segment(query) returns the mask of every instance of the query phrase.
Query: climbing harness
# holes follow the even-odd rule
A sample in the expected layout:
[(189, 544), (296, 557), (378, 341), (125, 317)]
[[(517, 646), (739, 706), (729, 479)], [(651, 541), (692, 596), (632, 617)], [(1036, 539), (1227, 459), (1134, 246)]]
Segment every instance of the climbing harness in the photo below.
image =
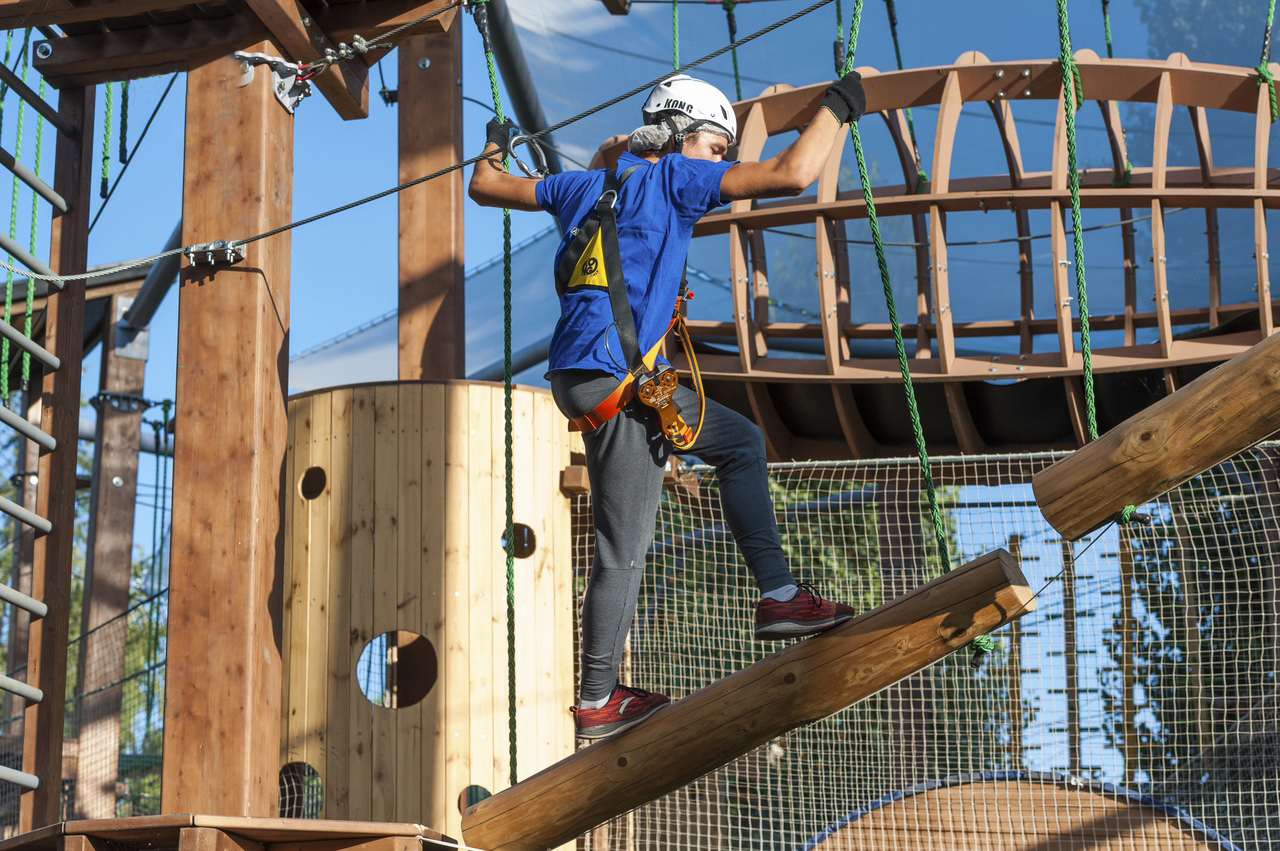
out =
[[(647, 352), (641, 353), (633, 316), (627, 294), (618, 240), (615, 207), (622, 185), (641, 166), (635, 165), (618, 175), (606, 169), (604, 188), (592, 211), (581, 224), (570, 231), (571, 240), (555, 269), (556, 293), (562, 297), (569, 292), (586, 289), (604, 290), (608, 293), (616, 330), (629, 373), (604, 401), (582, 416), (570, 419), (570, 430), (589, 431), (607, 422), (635, 398), (656, 412), (663, 434), (678, 450), (685, 451), (694, 446), (706, 413), (700, 374), (680, 309), (683, 301), (692, 297), (683, 280), (668, 328)], [(691, 428), (674, 401), (679, 375), (671, 365), (657, 365), (656, 360), (663, 341), (671, 329), (677, 329), (684, 341), (699, 403), (697, 428)]]

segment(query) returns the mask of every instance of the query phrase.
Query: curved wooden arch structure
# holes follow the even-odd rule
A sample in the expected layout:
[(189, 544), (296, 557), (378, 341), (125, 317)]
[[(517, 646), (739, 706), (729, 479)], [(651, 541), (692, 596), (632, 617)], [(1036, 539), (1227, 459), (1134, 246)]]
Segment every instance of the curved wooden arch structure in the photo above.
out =
[[(994, 62), (973, 51), (946, 66), (882, 73), (862, 67), (870, 111), (886, 122), (900, 161), (903, 183), (874, 189), (879, 216), (911, 216), (916, 245), (917, 306), (898, 305), (905, 337), (917, 343), (911, 366), (931, 446), (940, 451), (976, 452), (1077, 447), (1086, 441), (1074, 284), (1065, 215), (1071, 210), (1060, 64), (1057, 60)], [(1089, 49), (1076, 52), (1086, 97), (1100, 108), (1114, 167), (1081, 174), (1081, 202), (1088, 209), (1114, 209), (1122, 228), (1124, 310), (1090, 317), (1092, 331), (1122, 331), (1123, 345), (1092, 350), (1100, 406), (1103, 431), (1217, 364), (1249, 348), (1274, 330), (1275, 306), (1269, 284), (1266, 212), (1280, 206), (1280, 191), (1269, 185), (1280, 173), (1267, 162), (1270, 121), (1268, 93), (1253, 69), (1194, 63), (1178, 53), (1165, 60), (1101, 59)], [(862, 190), (839, 182), (844, 144), (837, 145), (813, 194), (797, 199), (739, 203), (704, 218), (695, 235), (727, 234), (734, 317), (728, 321), (689, 320), (710, 395), (752, 416), (764, 428), (772, 456), (782, 459), (823, 459), (898, 454), (912, 442), (905, 418), (884, 411), (902, 405), (898, 360), (854, 354), (859, 341), (891, 341), (891, 326), (851, 320), (851, 277), (878, 277), (876, 268), (852, 269), (842, 245), (846, 223), (868, 216)], [(953, 286), (948, 273), (947, 214), (998, 210), (1014, 212), (1014, 231), (994, 234), (1018, 239), (1018, 313), (996, 321), (957, 321), (953, 307), (983, 296)], [(771, 318), (766, 229), (815, 225), (819, 318), (808, 322), (781, 322)], [(768, 139), (800, 129), (820, 103), (825, 85), (798, 88), (775, 86), (739, 105), (741, 160), (758, 159)], [(1194, 309), (1170, 308), (1164, 216), (1173, 208), (1201, 208), (1206, 222), (1204, 297)], [(1247, 304), (1223, 304), (1218, 208), (1252, 210), (1256, 300)], [(982, 102), (989, 106), (1008, 173), (979, 177), (954, 177), (951, 163), (962, 106)], [(1024, 169), (1013, 101), (1057, 101), (1051, 171), (1034, 172)], [(1222, 167), (1213, 163), (1208, 109), (1254, 115), (1254, 163), (1245, 167)], [(1050, 212), (1053, 314), (1038, 317), (1033, 309), (1032, 214)], [(1155, 104), (1151, 166), (1128, 168), (1129, 154), (1120, 118), (1120, 103)], [(1150, 218), (1155, 298), (1149, 308), (1138, 301), (1133, 218)], [(908, 133), (905, 110), (929, 105), (939, 108), (931, 163), (918, 164)], [(1198, 153), (1194, 164), (1169, 163), (1170, 129), (1179, 106), (1187, 110)], [(821, 356), (775, 355), (797, 339), (821, 344)], [(605, 162), (615, 158), (621, 147), (615, 139), (600, 150)], [(1155, 342), (1137, 344), (1137, 331), (1155, 328)], [(1196, 337), (1180, 337), (1178, 330), (1192, 324), (1205, 327)], [(931, 179), (916, 189), (918, 165), (927, 166)]]

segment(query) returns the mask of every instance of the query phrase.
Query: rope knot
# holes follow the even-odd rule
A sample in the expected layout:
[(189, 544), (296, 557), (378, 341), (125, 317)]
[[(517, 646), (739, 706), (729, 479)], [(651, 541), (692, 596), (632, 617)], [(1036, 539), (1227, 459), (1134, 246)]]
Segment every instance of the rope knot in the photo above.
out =
[(1261, 61), (1255, 70), (1258, 75), (1257, 84), (1259, 88), (1265, 83), (1268, 87), (1270, 103), (1270, 119), (1273, 124), (1278, 118), (1278, 109), (1276, 87), (1274, 75), (1270, 71), (1267, 61)]

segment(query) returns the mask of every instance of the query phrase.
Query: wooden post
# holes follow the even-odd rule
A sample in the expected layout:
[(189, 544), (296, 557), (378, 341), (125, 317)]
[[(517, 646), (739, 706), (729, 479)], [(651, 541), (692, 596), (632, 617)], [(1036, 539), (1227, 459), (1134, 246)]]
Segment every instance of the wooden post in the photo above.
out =
[[(464, 208), (463, 170), (403, 190), (399, 195), (399, 375), (401, 381), (429, 378), (461, 378), (465, 373), (463, 212)], [(399, 178), (402, 183), (429, 174), (462, 160), (461, 25), (454, 25), (447, 32), (411, 37), (399, 47)]]
[[(30, 623), (27, 681), (44, 691), (44, 701), (26, 706), (24, 724), (23, 769), (41, 779), (39, 788), (21, 794), (19, 832), (24, 832), (60, 821), (64, 708), (70, 599), (70, 576), (74, 543), (76, 465), (84, 320), (84, 280), (67, 282), (63, 292), (51, 294), (47, 309), (46, 347), (61, 359), (62, 368), (43, 375), (41, 427), (57, 441), (57, 450), (40, 457), (36, 512), (50, 521), (53, 531), (35, 540), (32, 576), (32, 596), (48, 604), (48, 615)], [(54, 189), (70, 203), (68, 212), (52, 217), (50, 243), (50, 268), (63, 275), (83, 272), (86, 266), (91, 152), (87, 131), (73, 139), (59, 133), (57, 144)], [(62, 119), (76, 128), (92, 127), (93, 90), (73, 87), (61, 89), (57, 108)]]
[(1034, 599), (1016, 563), (1006, 551), (999, 549), (821, 635), (794, 644), (663, 709), (630, 731), (600, 742), (467, 809), (462, 819), (466, 844), (497, 851), (551, 848), (610, 818), (672, 791), (783, 733), (829, 715), (952, 653), (977, 635), (990, 631), (1034, 609)]
[(116, 295), (109, 298), (105, 313), (99, 399), (90, 505), (88, 556), (86, 560), (81, 623), (82, 648), (79, 658), (79, 693), (85, 696), (80, 710), (76, 812), (79, 818), (113, 818), (115, 814), (126, 623), (122, 616), (129, 602), (143, 387), (147, 355), (145, 331), (133, 336), (124, 335), (116, 325), (133, 298)]
[[(184, 266), (181, 273), (176, 400), (184, 434), (175, 451), (162, 798), (162, 811), (255, 816), (276, 815), (280, 729), (281, 483), (287, 438), (286, 402), (290, 243), (287, 233), (246, 245), (247, 257), (233, 266)], [(272, 95), (270, 75), (260, 68), (248, 85), (238, 85), (242, 69), (228, 56), (189, 69), (188, 77), (183, 216), (183, 244), (249, 237), (287, 223), (291, 215), (293, 120)], [(248, 50), (280, 55), (279, 47), (266, 41)]]
[(1280, 335), (1273, 335), (1126, 420), (1103, 436), (1036, 475), (1032, 483), (1037, 503), (1047, 521), (1065, 538), (1073, 541), (1103, 523), (1128, 504), (1139, 505), (1164, 493), (1280, 429)]

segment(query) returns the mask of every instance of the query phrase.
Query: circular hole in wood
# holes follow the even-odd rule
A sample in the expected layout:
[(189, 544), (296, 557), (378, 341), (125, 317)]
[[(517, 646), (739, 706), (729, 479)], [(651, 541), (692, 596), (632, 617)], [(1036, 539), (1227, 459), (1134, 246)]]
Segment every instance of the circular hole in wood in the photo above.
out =
[(628, 764), (628, 759), (624, 756), (618, 758), (617, 763), (618, 767), (626, 767)]
[(323, 810), (323, 782), (315, 768), (305, 762), (289, 762), (281, 768), (279, 776), (279, 813), (282, 818), (320, 818)]
[(459, 813), (465, 812), (468, 808), (485, 799), (491, 796), (490, 792), (481, 786), (472, 784), (466, 787), (460, 794), (458, 800)]
[(309, 501), (318, 497), (324, 492), (327, 482), (327, 476), (322, 467), (312, 466), (303, 473), (299, 485), (300, 492), (303, 498)]
[(374, 638), (362, 649), (357, 662), (357, 681), (362, 694), (376, 706), (394, 709), (409, 707), (421, 701), (436, 683), (438, 672), (438, 661), (435, 649), (428, 639), (416, 633), (401, 630), (384, 633)]
[[(528, 525), (521, 523), (513, 523), (513, 529), (514, 557), (522, 559), (531, 556), (536, 548), (536, 535)], [(508, 547), (505, 532), (500, 542), (504, 552)]]

